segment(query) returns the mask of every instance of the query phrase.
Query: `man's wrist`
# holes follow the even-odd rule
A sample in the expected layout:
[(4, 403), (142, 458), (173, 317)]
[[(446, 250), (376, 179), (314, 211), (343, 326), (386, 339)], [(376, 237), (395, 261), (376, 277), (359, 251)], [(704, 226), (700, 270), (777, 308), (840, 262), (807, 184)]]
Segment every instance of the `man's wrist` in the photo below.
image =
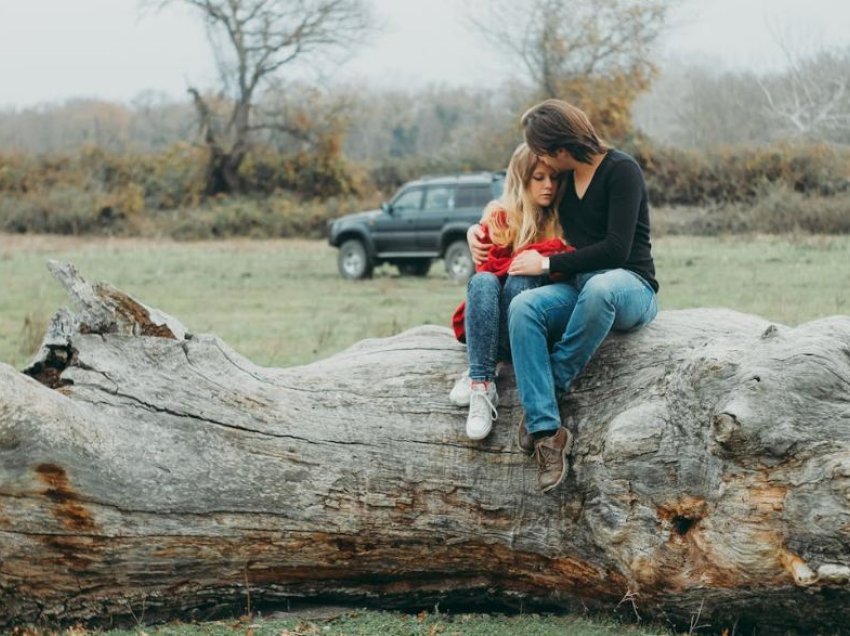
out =
[(549, 274), (550, 272), (550, 258), (548, 257), (544, 257), (542, 258), (541, 269), (541, 273), (544, 274)]

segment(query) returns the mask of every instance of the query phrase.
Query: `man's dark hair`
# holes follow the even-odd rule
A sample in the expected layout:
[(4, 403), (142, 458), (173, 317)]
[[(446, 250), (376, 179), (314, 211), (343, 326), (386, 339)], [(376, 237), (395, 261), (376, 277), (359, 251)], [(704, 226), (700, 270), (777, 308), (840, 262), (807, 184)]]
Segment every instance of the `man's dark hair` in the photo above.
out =
[(580, 109), (562, 100), (550, 99), (535, 106), (524, 113), (521, 119), (526, 142), (536, 155), (555, 155), (561, 149), (566, 149), (578, 162), (591, 163), (593, 154), (603, 153), (605, 149), (587, 115)]

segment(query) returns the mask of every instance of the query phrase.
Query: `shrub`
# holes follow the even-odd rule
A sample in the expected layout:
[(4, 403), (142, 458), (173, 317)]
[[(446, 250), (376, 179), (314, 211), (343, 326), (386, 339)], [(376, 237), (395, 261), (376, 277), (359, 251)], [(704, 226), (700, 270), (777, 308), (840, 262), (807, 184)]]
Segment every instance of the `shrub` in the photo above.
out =
[(363, 200), (354, 197), (305, 200), (290, 194), (279, 193), (266, 198), (246, 197), (224, 197), (211, 200), (201, 205), (182, 209), (169, 214), (160, 214), (159, 219), (155, 224), (159, 232), (180, 240), (197, 240), (235, 236), (255, 238), (320, 238), (325, 236), (328, 221), (346, 213), (376, 206), (377, 200)]
[(770, 233), (800, 232), (831, 234), (850, 234), (850, 192), (830, 197), (817, 197), (807, 196), (783, 186), (775, 186), (767, 190), (762, 196), (758, 198), (746, 216), (749, 225), (756, 231)]
[(755, 201), (705, 206), (660, 206), (652, 210), (653, 234), (714, 235), (746, 233), (796, 233), (801, 232), (817, 234), (850, 234), (850, 191), (830, 197), (806, 195), (795, 191), (782, 184), (774, 184), (762, 188)]
[(126, 233), (127, 225), (124, 213), (110, 206), (101, 195), (70, 186), (58, 186), (52, 189), (30, 193), (22, 196), (6, 195), (0, 196), (0, 226), (5, 232), (20, 233), (89, 234), (113, 235)]
[(239, 169), (239, 174), (246, 193), (257, 194), (270, 194), (279, 190), (296, 192), (308, 197), (326, 197), (357, 194), (363, 187), (362, 181), (341, 154), (334, 140), (332, 138), (319, 141), (310, 151), (303, 150), (293, 154), (282, 154), (266, 147), (256, 147), (247, 155)]
[(654, 147), (638, 142), (630, 150), (644, 169), (651, 202), (657, 205), (706, 205), (755, 201), (773, 183), (803, 194), (830, 196), (850, 191), (850, 153), (837, 150), (825, 145), (803, 146), (781, 145), (762, 148), (732, 148), (705, 153)]
[[(284, 155), (268, 147), (255, 147), (239, 170), (247, 195), (203, 200), (208, 155), (206, 149), (178, 143), (156, 154), (118, 154), (90, 145), (75, 155), (37, 157), (18, 154), (0, 154), (0, 228), (10, 232), (41, 232), (75, 234), (167, 234), (187, 238), (238, 236), (321, 236), (327, 220), (347, 211), (373, 207), (403, 183), (425, 175), (499, 167), (482, 165), (482, 159), (414, 156), (387, 159), (371, 165), (352, 166), (341, 154), (335, 137), (328, 136), (312, 146), (315, 151)], [(659, 226), (677, 232), (713, 233), (731, 231), (777, 231), (846, 232), (847, 202), (850, 191), (850, 153), (823, 146), (785, 146), (720, 150), (703, 154), (653, 146), (637, 137), (624, 148), (634, 154), (645, 170), (652, 206), (676, 206), (679, 211), (661, 214)]]
[(35, 172), (34, 168), (35, 160), (28, 156), (17, 153), (6, 155), (0, 155), (0, 193), (9, 193), (20, 194), (26, 192), (30, 185), (29, 180), (31, 180)]
[(153, 210), (168, 210), (183, 206), (197, 205), (201, 200), (204, 193), (207, 156), (206, 150), (186, 144), (175, 144), (158, 154), (141, 155), (135, 158), (131, 175), (133, 180), (142, 190), (146, 208)]

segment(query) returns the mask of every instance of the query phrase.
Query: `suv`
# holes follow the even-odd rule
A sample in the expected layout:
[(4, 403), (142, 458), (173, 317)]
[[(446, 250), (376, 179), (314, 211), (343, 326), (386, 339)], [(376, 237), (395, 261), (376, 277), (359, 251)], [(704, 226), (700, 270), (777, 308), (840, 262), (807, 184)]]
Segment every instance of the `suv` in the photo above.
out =
[(397, 266), (403, 275), (426, 276), (434, 259), (444, 258), (449, 277), (458, 282), (466, 282), (474, 272), (474, 264), (465, 238), (469, 227), (480, 220), (484, 208), (491, 200), (501, 197), (505, 172), (483, 172), (427, 177), (404, 184), (389, 202), (382, 203), (381, 209), (345, 215), (329, 223), (329, 244), (339, 248), (338, 269), (343, 278), (358, 279), (370, 277), (375, 266), (387, 262)]

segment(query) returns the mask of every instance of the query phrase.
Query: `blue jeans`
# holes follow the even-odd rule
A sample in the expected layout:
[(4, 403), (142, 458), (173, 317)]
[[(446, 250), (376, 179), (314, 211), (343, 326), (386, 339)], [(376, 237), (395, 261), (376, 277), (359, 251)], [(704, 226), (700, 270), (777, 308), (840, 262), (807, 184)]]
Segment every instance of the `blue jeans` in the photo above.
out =
[(478, 272), (470, 280), (468, 285), (465, 315), (465, 329), (469, 362), (470, 379), (478, 381), (494, 381), (497, 361), (511, 359), (511, 352), (508, 339), (508, 311), (512, 300), (522, 292), (549, 283), (549, 276), (508, 276), (503, 285), (497, 276), (488, 272)]
[(556, 430), (561, 424), (556, 392), (566, 392), (575, 378), (583, 369), (611, 330), (628, 331), (646, 325), (656, 316), (658, 309), (656, 294), (647, 282), (637, 274), (623, 268), (578, 274), (569, 282), (560, 282), (527, 292), (515, 298), (509, 309), (509, 332), (518, 391), (525, 413), (525, 423), (529, 433)]

